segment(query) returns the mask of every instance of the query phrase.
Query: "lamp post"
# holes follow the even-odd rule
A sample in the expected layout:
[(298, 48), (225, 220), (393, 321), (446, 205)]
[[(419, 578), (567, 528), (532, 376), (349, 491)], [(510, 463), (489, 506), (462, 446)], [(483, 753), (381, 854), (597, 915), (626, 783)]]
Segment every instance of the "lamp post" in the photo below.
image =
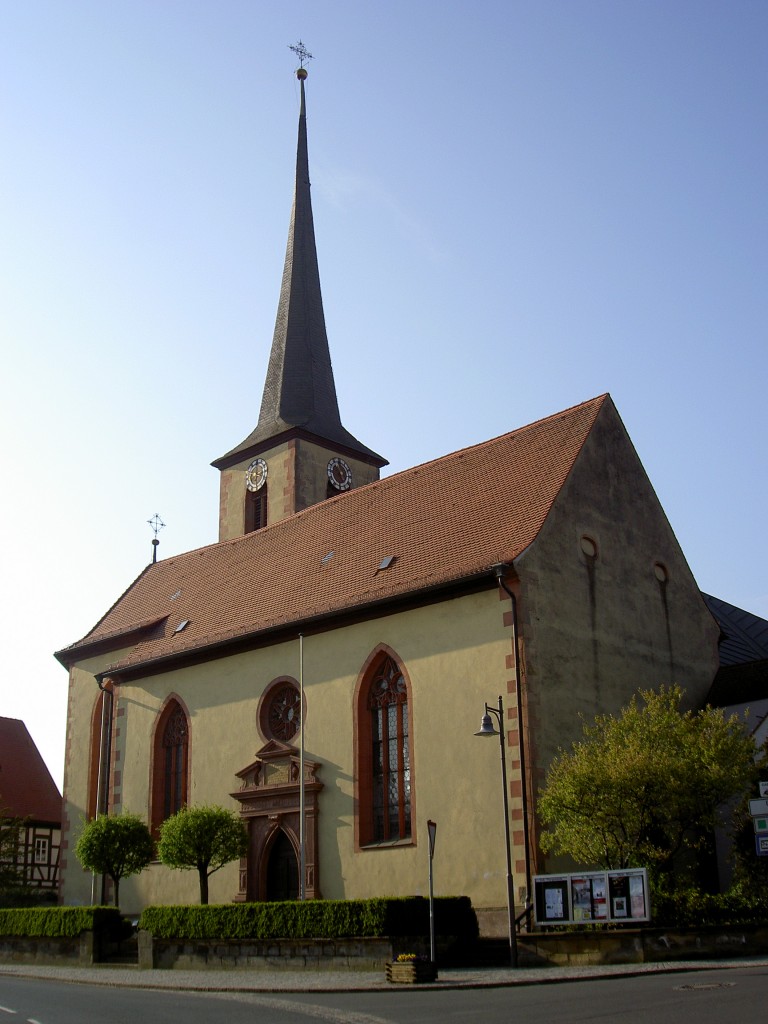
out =
[[(507, 777), (504, 732), (503, 704), (502, 697), (498, 697), (498, 709), (485, 703), (485, 712), (481, 721), (481, 727), (475, 736), (499, 736), (500, 743), (503, 796), (504, 829), (506, 846), (508, 927), (509, 931), (510, 961), (511, 967), (516, 968), (518, 964), (518, 957), (514, 910), (514, 894), (508, 804)], [(499, 729), (498, 733), (494, 728), (491, 715), (497, 718)]]
[(299, 900), (304, 901), (306, 897), (306, 856), (305, 813), (305, 782), (304, 703), (304, 675), (303, 634), (299, 634), (299, 671), (300, 693), (300, 717), (299, 721), (300, 735), (299, 780), (299, 842), (300, 850), (299, 873)]

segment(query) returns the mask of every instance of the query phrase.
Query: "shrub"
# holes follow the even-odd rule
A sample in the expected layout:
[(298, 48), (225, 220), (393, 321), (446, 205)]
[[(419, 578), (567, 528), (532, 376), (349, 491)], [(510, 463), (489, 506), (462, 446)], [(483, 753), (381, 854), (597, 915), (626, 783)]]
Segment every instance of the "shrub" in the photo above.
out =
[[(175, 939), (267, 939), (417, 936), (429, 934), (429, 901), (420, 897), (337, 901), (329, 900), (293, 901), (200, 906), (157, 906), (146, 908), (140, 916), (139, 928), (151, 932), (156, 938)], [(476, 939), (478, 931), (476, 918), (468, 897), (443, 897), (435, 899), (435, 929), (440, 934), (460, 937), (464, 942)]]
[(57, 907), (42, 909), (0, 909), (0, 935), (7, 936), (52, 937), (78, 937), (82, 931), (93, 930), (114, 931), (121, 927), (121, 916), (118, 909), (106, 907)]

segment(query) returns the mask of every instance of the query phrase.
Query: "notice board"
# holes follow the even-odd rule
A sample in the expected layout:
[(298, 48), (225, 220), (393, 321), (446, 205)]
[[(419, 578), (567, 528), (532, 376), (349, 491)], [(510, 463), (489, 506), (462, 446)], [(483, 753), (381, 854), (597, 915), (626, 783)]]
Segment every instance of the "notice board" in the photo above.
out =
[(542, 925), (593, 923), (625, 923), (650, 921), (650, 909), (646, 868), (609, 871), (583, 872), (558, 875), (538, 875), (534, 877), (534, 906), (536, 923)]

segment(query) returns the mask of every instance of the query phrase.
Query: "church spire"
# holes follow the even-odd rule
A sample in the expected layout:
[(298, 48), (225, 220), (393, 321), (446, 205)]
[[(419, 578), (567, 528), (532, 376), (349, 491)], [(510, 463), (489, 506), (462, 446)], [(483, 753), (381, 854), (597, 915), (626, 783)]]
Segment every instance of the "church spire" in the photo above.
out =
[(362, 444), (341, 425), (323, 309), (310, 192), (305, 91), (307, 72), (302, 65), (297, 72), (301, 93), (294, 198), (275, 328), (258, 423), (254, 431), (239, 445), (212, 464), (219, 468), (232, 464), (236, 457), (288, 433), (311, 435), (379, 467), (387, 461)]
[(356, 439), (341, 423), (323, 310), (311, 202), (308, 160), (304, 61), (310, 57), (302, 43), (295, 50), (302, 62), (297, 74), (301, 93), (294, 197), (277, 315), (258, 422), (247, 438), (212, 464), (221, 471), (220, 492), (219, 540), (227, 540), (261, 528), (338, 493), (376, 480), (386, 460)]

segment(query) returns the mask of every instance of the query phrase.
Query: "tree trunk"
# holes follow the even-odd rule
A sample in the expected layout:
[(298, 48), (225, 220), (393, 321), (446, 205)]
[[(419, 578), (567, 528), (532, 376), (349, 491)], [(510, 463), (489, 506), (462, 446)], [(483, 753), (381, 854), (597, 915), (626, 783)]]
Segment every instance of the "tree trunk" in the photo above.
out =
[(200, 887), (200, 901), (201, 905), (208, 905), (208, 875), (206, 867), (198, 867)]

